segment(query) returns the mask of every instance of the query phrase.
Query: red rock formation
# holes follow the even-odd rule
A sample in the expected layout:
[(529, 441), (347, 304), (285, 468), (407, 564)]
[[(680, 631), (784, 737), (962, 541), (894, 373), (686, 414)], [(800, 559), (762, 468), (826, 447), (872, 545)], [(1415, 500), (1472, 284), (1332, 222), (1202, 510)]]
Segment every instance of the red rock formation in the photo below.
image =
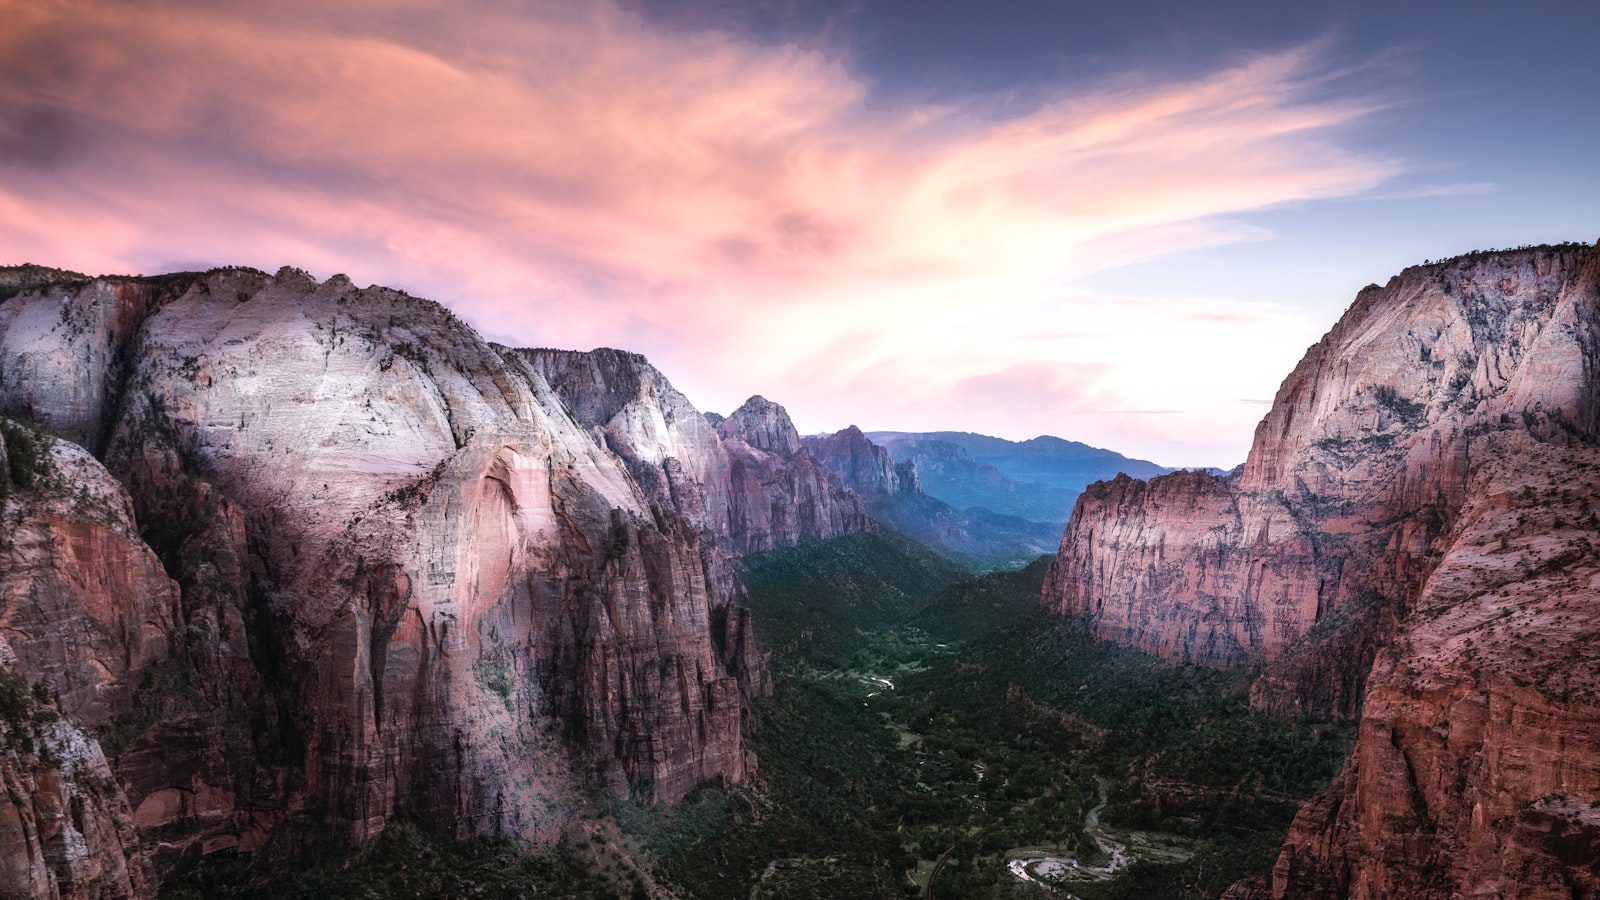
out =
[(166, 660), (177, 642), (179, 604), (177, 588), (137, 532), (127, 494), (97, 461), (76, 445), (39, 436), (41, 465), (32, 489), (16, 489), (7, 506), (7, 530), (0, 542), (0, 634), (18, 667), (34, 680), (45, 679), (60, 700), (61, 708), (82, 725), (96, 728), (131, 708), (136, 690), (152, 667)]
[[(385, 289), (240, 269), (161, 279), (42, 278), (0, 305), (0, 405), (97, 449), (121, 485), (81, 450), (56, 442), (66, 483), (89, 498), (67, 510), (15, 495), (38, 510), (12, 539), (0, 573), (0, 619), (21, 671), (52, 686), (72, 720), (105, 733), (114, 775), (102, 804), (127, 820), (114, 828), (128, 864), (103, 853), (96, 864), (142, 894), (183, 861), (217, 850), (328, 851), (373, 837), (398, 815), (449, 831), (551, 837), (597, 793), (674, 800), (706, 780), (739, 781), (750, 770), (740, 731), (746, 699), (767, 689), (748, 613), (739, 606), (728, 554), (868, 524), (858, 502), (802, 453), (778, 462), (736, 440), (735, 450), (641, 358), (613, 353), (556, 355), (492, 347), (437, 305)], [(7, 762), (18, 803), (0, 863), (29, 874), (30, 896), (60, 891), (36, 864), (40, 810), (56, 795), (27, 759)], [(767, 517), (735, 516), (742, 503)]]
[(873, 524), (862, 499), (822, 464), (803, 443), (784, 407), (755, 395), (716, 427), (729, 454), (730, 498), (729, 527), (737, 547), (744, 552), (756, 552), (811, 539), (821, 539), (871, 530)]
[(643, 356), (607, 349), (584, 352), (540, 349), (515, 351), (551, 384), (577, 422), (603, 436), (604, 445), (627, 461), (631, 473), (654, 501), (680, 509), (714, 541), (738, 556), (866, 530), (872, 526), (862, 501), (810, 456), (783, 407), (755, 396), (729, 417), (714, 424), (696, 410)]
[(806, 443), (812, 453), (848, 487), (859, 495), (870, 505), (886, 504), (898, 497), (920, 494), (914, 466), (896, 464), (887, 450), (871, 442), (858, 427), (850, 426), (834, 434), (807, 439)]
[(1142, 482), (1124, 478), (1094, 486), (1079, 501), (1043, 597), (1055, 610), (1089, 617), (1097, 634), (1166, 655), (1213, 665), (1262, 665), (1253, 701), (1273, 711), (1361, 716), (1356, 747), (1334, 793), (1302, 809), (1273, 877), (1275, 896), (1432, 897), (1585, 897), (1600, 889), (1600, 753), (1594, 613), (1600, 606), (1596, 466), (1600, 460), (1600, 250), (1570, 246), (1483, 254), (1406, 270), (1383, 288), (1370, 287), (1284, 383), (1240, 473), (1228, 479), (1183, 472)]
[(0, 704), (6, 711), (0, 722), (0, 893), (7, 897), (50, 898), (134, 897), (151, 893), (152, 885), (128, 852), (139, 845), (127, 802), (97, 743), (67, 720), (54, 705), (28, 697), (25, 682), (13, 672), (0, 673)]
[[(100, 464), (78, 447), (6, 424), (14, 445), (0, 439), (0, 497), (5, 527), (0, 534), (0, 786), (0, 895), (30, 897), (132, 896), (150, 887), (135, 849), (138, 841), (126, 794), (113, 776), (101, 748), (79, 725), (104, 725), (133, 706), (135, 694), (152, 669), (166, 661), (175, 639), (178, 592), (134, 529), (126, 495)], [(8, 451), (28, 450), (28, 478), (18, 484), (7, 466)]]
[(1384, 635), (1433, 562), (1436, 541), (1461, 508), (1476, 435), (1508, 427), (1559, 440), (1570, 429), (1592, 434), (1592, 415), (1579, 399), (1587, 387), (1562, 290), (1577, 281), (1589, 250), (1567, 247), (1483, 255), (1406, 270), (1383, 288), (1367, 287), (1334, 329), (1309, 351), (1280, 389), (1239, 475), (1225, 479), (1197, 473), (1175, 473), (1143, 483), (1127, 478), (1091, 487), (1079, 501), (1046, 590), (1045, 603), (1067, 614), (1091, 614), (1096, 633), (1180, 660), (1227, 666), (1267, 663), (1256, 697), (1262, 708), (1351, 716), (1359, 708), (1360, 681)]
[(1355, 750), (1332, 794), (1307, 805), (1297, 817), (1273, 876), (1276, 896), (1566, 898), (1600, 893), (1600, 616), (1600, 449), (1539, 445), (1525, 436), (1504, 433), (1476, 447), (1480, 461), (1467, 488), (1471, 499), (1448, 538), (1448, 544), (1393, 644), (1382, 650), (1373, 668)]

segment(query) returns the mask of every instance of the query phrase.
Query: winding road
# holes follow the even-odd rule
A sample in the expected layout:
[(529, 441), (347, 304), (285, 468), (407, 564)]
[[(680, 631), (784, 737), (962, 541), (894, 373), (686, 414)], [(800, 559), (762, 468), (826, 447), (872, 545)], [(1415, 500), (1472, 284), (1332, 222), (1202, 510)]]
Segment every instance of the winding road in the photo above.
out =
[(1085, 880), (1109, 880), (1129, 864), (1126, 846), (1110, 837), (1099, 826), (1100, 815), (1108, 800), (1106, 779), (1097, 777), (1098, 803), (1085, 814), (1084, 830), (1107, 857), (1107, 863), (1100, 866), (1083, 865), (1074, 855), (1017, 857), (1008, 861), (1008, 868), (1017, 879), (1041, 884), (1045, 883), (1040, 876), (1048, 877), (1071, 874)]

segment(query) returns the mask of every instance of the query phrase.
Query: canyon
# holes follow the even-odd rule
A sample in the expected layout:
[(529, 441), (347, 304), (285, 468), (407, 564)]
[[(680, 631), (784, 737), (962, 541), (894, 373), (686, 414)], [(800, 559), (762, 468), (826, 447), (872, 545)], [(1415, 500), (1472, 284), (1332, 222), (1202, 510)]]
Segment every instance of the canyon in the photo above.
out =
[(1095, 635), (1181, 662), (1253, 670), (1252, 704), (1275, 715), (1358, 720), (1355, 748), (1332, 792), (1301, 810), (1272, 874), (1269, 891), (1277, 897), (1585, 897), (1600, 889), (1600, 778), (1597, 627), (1589, 611), (1600, 598), (1600, 499), (1594, 487), (1600, 431), (1600, 250), (1583, 244), (1480, 253), (1407, 269), (1383, 286), (1370, 285), (1282, 384), (1242, 468), (1227, 476), (1188, 470), (1141, 481), (1124, 475), (1089, 487), (1078, 502), (1042, 595), (1048, 609), (1085, 620)]

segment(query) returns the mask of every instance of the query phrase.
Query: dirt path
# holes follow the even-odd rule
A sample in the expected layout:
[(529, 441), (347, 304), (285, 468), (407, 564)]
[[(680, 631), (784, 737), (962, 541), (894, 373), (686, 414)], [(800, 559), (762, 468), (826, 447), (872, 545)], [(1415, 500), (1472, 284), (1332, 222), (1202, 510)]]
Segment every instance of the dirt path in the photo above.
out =
[(936, 896), (934, 886), (937, 878), (954, 849), (954, 845), (939, 856), (932, 870), (923, 891), (922, 897), (926, 900), (933, 900)]

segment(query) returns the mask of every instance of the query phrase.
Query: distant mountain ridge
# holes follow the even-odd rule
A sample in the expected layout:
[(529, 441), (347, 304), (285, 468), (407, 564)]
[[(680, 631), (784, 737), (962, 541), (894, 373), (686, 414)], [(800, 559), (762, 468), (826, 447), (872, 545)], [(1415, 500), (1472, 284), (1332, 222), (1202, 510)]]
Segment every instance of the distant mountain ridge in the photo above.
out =
[(1063, 523), (1038, 522), (981, 508), (960, 509), (924, 491), (920, 466), (912, 461), (896, 462), (887, 450), (871, 441), (859, 428), (852, 426), (830, 435), (810, 436), (803, 439), (808, 450), (840, 481), (862, 498), (874, 519), (957, 560), (980, 567), (1029, 561), (1048, 549), (1062, 531)]
[(888, 450), (896, 463), (913, 462), (927, 494), (960, 509), (981, 508), (995, 513), (1053, 525), (1065, 524), (1079, 495), (1089, 485), (1123, 473), (1143, 479), (1173, 471), (1158, 464), (1078, 442), (1046, 435), (1019, 442), (975, 433), (951, 431), (925, 432), (868, 431), (867, 438)]

